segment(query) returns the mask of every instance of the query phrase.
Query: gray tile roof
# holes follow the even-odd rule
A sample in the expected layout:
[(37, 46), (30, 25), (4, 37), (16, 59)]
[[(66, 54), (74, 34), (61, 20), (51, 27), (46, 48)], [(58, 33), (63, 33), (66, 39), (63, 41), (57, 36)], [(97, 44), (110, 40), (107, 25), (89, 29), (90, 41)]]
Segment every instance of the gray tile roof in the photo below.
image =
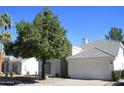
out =
[(99, 41), (95, 41), (93, 42), (82, 46), (82, 52), (78, 54), (73, 56), (67, 57), (67, 59), (74, 58), (83, 58), (98, 57), (113, 57), (117, 55), (119, 48), (120, 47), (122, 46), (120, 42), (111, 40), (97, 40)]

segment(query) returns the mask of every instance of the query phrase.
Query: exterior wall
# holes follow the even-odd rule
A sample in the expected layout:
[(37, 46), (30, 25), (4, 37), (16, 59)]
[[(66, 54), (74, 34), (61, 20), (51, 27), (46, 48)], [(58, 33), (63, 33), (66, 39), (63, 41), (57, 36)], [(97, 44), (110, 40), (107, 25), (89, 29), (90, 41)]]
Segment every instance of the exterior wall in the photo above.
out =
[[(60, 68), (61, 70), (60, 65), (60, 60), (54, 59), (49, 59), (51, 60), (47, 61), (51, 63), (50, 75), (49, 73), (48, 76), (56, 76), (57, 73), (60, 77)], [(39, 75), (41, 75), (42, 71), (42, 62), (43, 61), (39, 62)]]
[(38, 65), (38, 75), (41, 75), (42, 73), (42, 61), (39, 60)]
[(115, 60), (113, 62), (114, 70), (120, 70), (124, 69), (124, 52), (122, 51), (124, 51), (122, 47), (120, 47), (117, 55), (115, 58)]
[(87, 58), (89, 59), (78, 59), (68, 60), (68, 74), (70, 78), (74, 78), (85, 79), (96, 79), (107, 80), (111, 80), (111, 72), (112, 70), (111, 65), (112, 59), (102, 58), (91, 59)]
[(56, 76), (57, 73), (60, 77), (60, 61), (56, 59), (52, 59), (48, 61), (51, 63), (51, 72), (50, 76)]
[(8, 63), (8, 71), (11, 72), (12, 72), (12, 65), (14, 65), (10, 63), (9, 65)]
[(62, 61), (61, 59), (61, 77), (65, 78), (66, 77), (68, 76), (68, 62), (67, 61), (63, 59)]
[(21, 69), (22, 63), (20, 61), (18, 64), (18, 71), (17, 71), (20, 76), (21, 74)]
[(34, 58), (30, 58), (30, 59), (24, 62), (22, 62), (21, 71), (22, 76), (23, 75), (27, 75), (28, 71), (30, 75), (36, 75), (38, 72), (38, 61)]
[(72, 55), (75, 55), (81, 52), (82, 50), (82, 48), (74, 46), (72, 46)]

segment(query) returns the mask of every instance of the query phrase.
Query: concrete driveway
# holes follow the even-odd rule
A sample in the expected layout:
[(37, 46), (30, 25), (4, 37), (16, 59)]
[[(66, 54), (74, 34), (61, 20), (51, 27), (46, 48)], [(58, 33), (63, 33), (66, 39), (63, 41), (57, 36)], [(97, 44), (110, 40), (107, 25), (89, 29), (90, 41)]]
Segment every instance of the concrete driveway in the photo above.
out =
[(38, 86), (36, 85), (41, 86), (113, 86), (111, 85), (115, 82), (108, 81), (96, 80), (85, 80), (71, 79), (56, 78), (48, 78), (47, 80), (43, 81), (41, 80), (42, 81), (37, 80), (39, 81), (36, 81), (40, 83), (28, 84), (19, 84), (19, 86), (23, 85), (21, 86), (25, 85), (23, 86), (27, 85), (25, 86), (31, 86), (29, 85), (33, 86), (31, 85), (36, 86), (34, 85)]

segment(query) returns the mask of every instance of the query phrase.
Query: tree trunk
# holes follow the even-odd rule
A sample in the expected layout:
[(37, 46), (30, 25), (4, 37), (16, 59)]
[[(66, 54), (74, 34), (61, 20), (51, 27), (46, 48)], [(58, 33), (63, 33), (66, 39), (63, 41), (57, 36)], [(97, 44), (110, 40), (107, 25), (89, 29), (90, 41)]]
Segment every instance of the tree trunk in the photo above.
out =
[(46, 60), (42, 60), (42, 80), (45, 80), (46, 78), (45, 68)]
[(8, 69), (9, 71), (9, 65), (7, 60), (6, 64), (6, 68), (5, 77), (8, 77), (8, 71), (9, 73)]

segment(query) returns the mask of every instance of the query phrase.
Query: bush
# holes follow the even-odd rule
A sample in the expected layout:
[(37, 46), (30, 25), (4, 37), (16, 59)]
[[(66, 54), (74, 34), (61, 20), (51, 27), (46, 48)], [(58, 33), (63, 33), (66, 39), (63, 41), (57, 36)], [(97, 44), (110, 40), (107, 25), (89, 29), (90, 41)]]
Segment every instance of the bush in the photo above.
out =
[(118, 81), (121, 77), (121, 71), (119, 70), (114, 70), (116, 71), (112, 71), (112, 80), (114, 81)]
[(56, 72), (55, 77), (59, 77), (59, 74), (57, 73)]
[(10, 77), (13, 77), (13, 72), (10, 72)]
[(5, 77), (8, 77), (8, 72), (5, 72)]
[(121, 72), (121, 78), (123, 78), (124, 80), (124, 68)]

